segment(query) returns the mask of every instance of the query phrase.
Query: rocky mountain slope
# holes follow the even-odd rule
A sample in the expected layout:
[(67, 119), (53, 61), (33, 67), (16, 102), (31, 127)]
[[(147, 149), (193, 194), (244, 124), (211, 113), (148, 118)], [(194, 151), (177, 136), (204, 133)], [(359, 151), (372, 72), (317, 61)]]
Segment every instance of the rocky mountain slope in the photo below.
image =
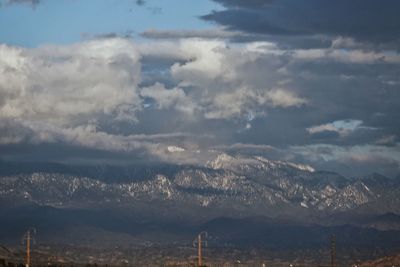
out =
[(211, 160), (204, 166), (170, 166), (166, 168), (148, 168), (140, 169), (133, 167), (122, 175), (118, 173), (104, 176), (100, 173), (87, 175), (69, 171), (57, 171), (56, 167), (49, 170), (36, 170), (3, 174), (0, 180), (0, 197), (3, 202), (22, 203), (31, 203), (56, 207), (97, 207), (103, 205), (128, 207), (137, 207), (140, 203), (152, 210), (164, 206), (173, 207), (173, 214), (201, 213), (226, 215), (253, 216), (261, 215), (271, 217), (291, 215), (292, 216), (309, 216), (310, 214), (351, 212), (356, 210), (366, 214), (382, 214), (388, 212), (400, 212), (400, 181), (377, 175), (350, 179), (335, 173), (316, 171), (310, 166), (280, 161), (274, 161), (258, 156), (253, 157), (237, 155), (233, 156), (224, 153)]

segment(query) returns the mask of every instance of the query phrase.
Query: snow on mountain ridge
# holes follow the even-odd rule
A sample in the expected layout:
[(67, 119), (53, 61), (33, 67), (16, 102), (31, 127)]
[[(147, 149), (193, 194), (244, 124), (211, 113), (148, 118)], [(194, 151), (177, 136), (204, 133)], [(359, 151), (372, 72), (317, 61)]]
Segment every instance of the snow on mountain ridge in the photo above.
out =
[(284, 168), (288, 166), (292, 168), (296, 169), (300, 171), (311, 172), (315, 172), (314, 168), (308, 165), (303, 164), (299, 164), (286, 161), (276, 161), (267, 159), (261, 156), (241, 157), (243, 156), (232, 156), (225, 153), (221, 153), (214, 159), (207, 162), (205, 166), (215, 169), (221, 169), (225, 168), (230, 169), (241, 166), (242, 168), (246, 165), (250, 165), (253, 167), (266, 169), (275, 168)]
[(220, 154), (214, 160), (207, 162), (207, 168), (191, 166), (173, 167), (166, 170), (158, 170), (149, 174), (147, 169), (143, 173), (144, 177), (132, 178), (121, 180), (117, 177), (106, 179), (55, 173), (44, 173), (22, 174), (11, 176), (5, 176), (0, 179), (0, 198), (18, 200), (25, 199), (39, 204), (52, 205), (69, 205), (95, 203), (100, 204), (105, 202), (135, 206), (136, 201), (143, 201), (147, 203), (154, 201), (160, 201), (173, 204), (179, 212), (179, 207), (187, 205), (194, 207), (236, 209), (256, 215), (261, 215), (272, 212), (279, 214), (286, 211), (291, 212), (295, 209), (313, 211), (345, 211), (354, 209), (370, 203), (377, 203), (382, 196), (382, 185), (375, 183), (368, 183), (368, 179), (348, 179), (334, 173), (316, 172), (306, 166), (280, 161), (274, 161), (261, 157), (231, 156), (227, 154)]

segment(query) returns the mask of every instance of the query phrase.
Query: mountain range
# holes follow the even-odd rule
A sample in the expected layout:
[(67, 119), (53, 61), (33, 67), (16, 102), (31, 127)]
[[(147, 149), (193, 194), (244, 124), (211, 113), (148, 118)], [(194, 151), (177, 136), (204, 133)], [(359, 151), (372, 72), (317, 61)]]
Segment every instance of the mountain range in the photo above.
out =
[[(251, 242), (262, 243), (255, 232), (269, 232), (282, 233), (300, 230), (306, 235), (298, 235), (298, 243), (308, 235), (311, 241), (319, 240), (318, 233), (340, 232), (341, 227), (353, 237), (358, 234), (365, 235), (365, 231), (371, 231), (369, 235), (383, 243), (397, 235), (400, 224), (400, 180), (373, 174), (365, 177), (349, 178), (333, 172), (315, 170), (311, 166), (289, 162), (270, 160), (263, 157), (221, 153), (203, 166), (162, 164), (153, 163), (124, 166), (93, 165), (89, 166), (66, 165), (54, 163), (24, 163), (0, 162), (0, 210), (4, 216), (0, 220), (3, 242), (11, 242), (24, 228), (34, 225), (42, 228), (48, 242), (60, 242), (55, 233), (68, 232), (72, 240), (79, 237), (82, 231), (93, 237), (100, 231), (106, 242), (163, 242), (167, 240), (186, 241), (199, 230), (206, 229), (215, 233), (218, 240), (225, 242)], [(242, 236), (247, 238), (233, 240), (232, 236)], [(365, 236), (354, 240), (368, 240)]]

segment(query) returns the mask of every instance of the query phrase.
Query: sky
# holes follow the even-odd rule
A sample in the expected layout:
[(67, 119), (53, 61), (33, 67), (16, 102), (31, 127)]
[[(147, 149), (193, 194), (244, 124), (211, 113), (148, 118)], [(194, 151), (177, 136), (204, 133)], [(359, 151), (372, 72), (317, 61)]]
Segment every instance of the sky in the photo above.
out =
[(392, 177), (400, 177), (400, 18), (397, 14), (400, 9), (400, 2), (396, 0), (296, 0), (81, 0), (0, 0), (0, 161), (47, 161), (80, 164), (130, 164), (141, 162), (202, 165), (220, 153), (259, 155), (272, 159), (308, 164), (317, 169), (338, 172), (347, 176), (356, 177), (376, 172)]

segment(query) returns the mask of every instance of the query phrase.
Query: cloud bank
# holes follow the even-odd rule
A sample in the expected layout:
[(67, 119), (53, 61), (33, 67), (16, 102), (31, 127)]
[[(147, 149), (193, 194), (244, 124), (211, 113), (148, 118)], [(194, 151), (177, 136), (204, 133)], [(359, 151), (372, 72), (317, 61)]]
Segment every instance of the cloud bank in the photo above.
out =
[(259, 154), (276, 159), (290, 160), (310, 164), (317, 168), (343, 172), (349, 175), (361, 175), (375, 170), (394, 177), (400, 173), (400, 130), (398, 122), (400, 91), (399, 19), (393, 15), (398, 2), (390, 1), (378, 4), (373, 1), (277, 1), (233, 1), (215, 0), (223, 5), (224, 9), (205, 15), (202, 19), (219, 24), (212, 30), (168, 30), (150, 29), (141, 34), (144, 40), (137, 41), (110, 33), (103, 37), (65, 45), (45, 45), (31, 49), (0, 44), (0, 148), (0, 157), (7, 159), (10, 155), (7, 148), (54, 145), (62, 148), (69, 147), (113, 153), (128, 162), (139, 157), (148, 161), (202, 164), (219, 152)]

